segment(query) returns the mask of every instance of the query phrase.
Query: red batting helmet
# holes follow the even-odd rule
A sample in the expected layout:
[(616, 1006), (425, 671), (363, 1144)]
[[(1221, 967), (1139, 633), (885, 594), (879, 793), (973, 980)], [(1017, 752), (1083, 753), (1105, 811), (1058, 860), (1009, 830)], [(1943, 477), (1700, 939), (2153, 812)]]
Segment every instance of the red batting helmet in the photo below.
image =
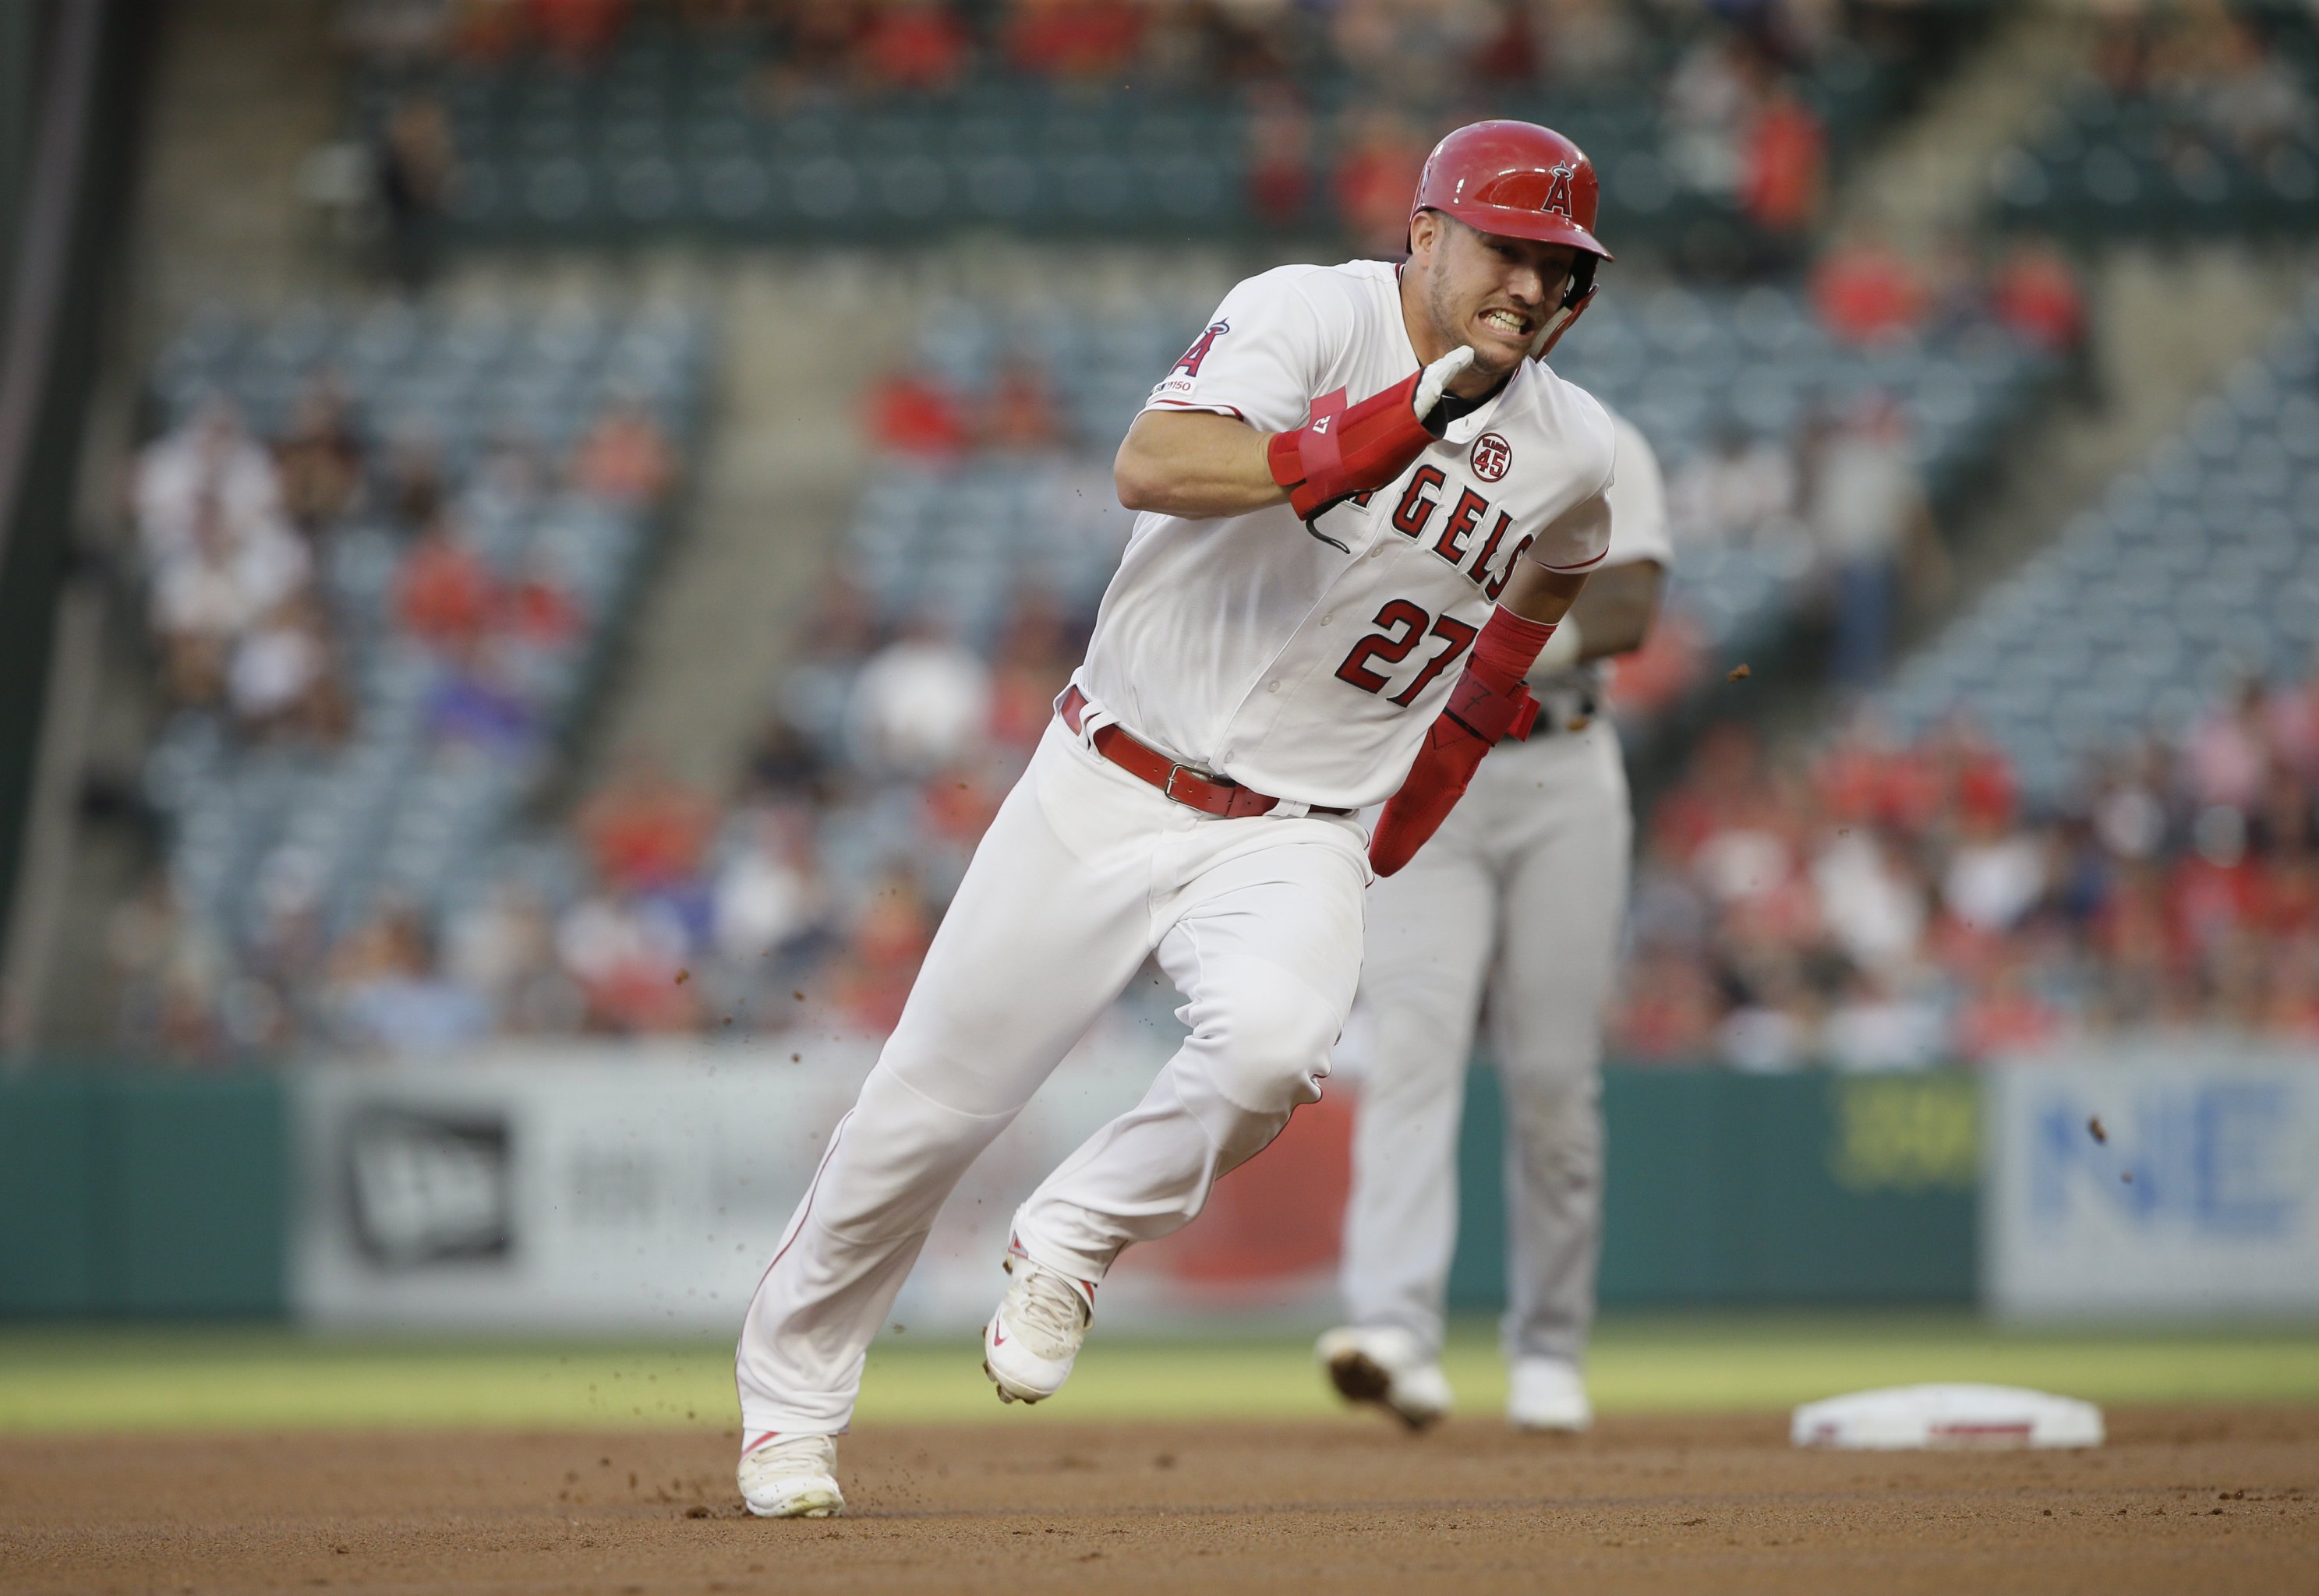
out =
[(1537, 356), (1541, 358), (1593, 296), (1597, 262), (1614, 258), (1592, 232), (1599, 207), (1599, 180), (1588, 157), (1566, 136), (1536, 124), (1514, 121), (1489, 121), (1466, 125), (1446, 135), (1430, 154), (1419, 180), (1411, 214), (1431, 208), (1482, 231), (1566, 246), (1580, 253), (1560, 311), (1546, 328)]

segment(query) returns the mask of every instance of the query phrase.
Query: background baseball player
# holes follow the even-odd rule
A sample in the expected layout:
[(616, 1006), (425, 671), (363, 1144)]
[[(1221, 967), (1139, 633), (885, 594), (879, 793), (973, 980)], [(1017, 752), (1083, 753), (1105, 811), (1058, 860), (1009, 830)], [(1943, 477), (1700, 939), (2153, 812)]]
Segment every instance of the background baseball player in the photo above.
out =
[(1006, 1294), (985, 1331), (985, 1368), (1005, 1400), (1038, 1401), (1061, 1387), (1086, 1333), (1096, 1285), (1123, 1246), (1167, 1234), (1198, 1214), (1214, 1179), (1264, 1148), (1299, 1103), (1313, 1101), (1358, 982), (1366, 868), (1358, 809), (1393, 795), (1367, 851), (1380, 871), (1403, 863), (1455, 803), (1484, 753), (1535, 711), (1522, 680), (1607, 546), (1615, 442), (1606, 412), (1537, 359), (1585, 307), (1603, 250), (1590, 230), (1599, 197), (1591, 164), (1560, 135), (1525, 123), (1485, 122), (1452, 132), (1430, 157), (1413, 206), (1409, 263), (1281, 267), (1236, 287), (1131, 428), (1115, 464), (1121, 502), (1141, 514), (1059, 716), (977, 851), (889, 1041), (829, 1148), (750, 1304), (735, 1360), (744, 1431), (739, 1486), (761, 1516), (824, 1516), (842, 1508), (831, 1438), (848, 1424), (865, 1356), (946, 1195), (1149, 956), (1182, 990), (1190, 1034), (1137, 1107), (1096, 1133), (1016, 1213)]
[(1323, 1337), (1317, 1350), (1335, 1385), (1350, 1399), (1378, 1402), (1416, 1428), (1448, 1413), (1452, 1393), (1439, 1364), (1457, 1216), (1457, 1153), (1467, 1064), (1479, 1014), (1486, 1010), (1505, 1111), (1509, 1302), (1502, 1339), (1510, 1370), (1509, 1420), (1520, 1428), (1575, 1431), (1592, 1421), (1581, 1366), (1593, 1314), (1602, 1217), (1601, 1033), (1626, 906), (1632, 825), (1624, 766), (1613, 721), (1601, 711), (1602, 659), (1641, 645), (1655, 617), (1671, 559), (1661, 473), (1651, 447), (1631, 423), (1616, 417), (1617, 462), (1610, 552), (1529, 674), (1542, 710), (1528, 742), (1499, 748), (1482, 767), (1461, 804), (1407, 869), (1371, 888), (1360, 997), (1369, 1050), (1359, 1106), (1340, 1282), (1351, 1323)]

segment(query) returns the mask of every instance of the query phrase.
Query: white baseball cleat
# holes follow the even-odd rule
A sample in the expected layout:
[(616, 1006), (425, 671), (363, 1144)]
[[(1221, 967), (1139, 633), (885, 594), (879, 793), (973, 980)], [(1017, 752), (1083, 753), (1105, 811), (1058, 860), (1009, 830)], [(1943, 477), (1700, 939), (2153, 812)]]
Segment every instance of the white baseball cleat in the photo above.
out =
[(1413, 1430), (1421, 1430), (1447, 1416), (1453, 1408), (1453, 1394), (1446, 1376), (1412, 1332), (1396, 1326), (1342, 1327), (1323, 1333), (1314, 1349), (1335, 1389), (1349, 1402), (1376, 1403)]
[(1005, 1260), (1010, 1285), (984, 1332), (984, 1371), (995, 1384), (1001, 1402), (1035, 1402), (1055, 1394), (1069, 1377), (1092, 1318), (1092, 1288), (1087, 1284), (1043, 1267), (1017, 1253)]
[(779, 1436), (767, 1433), (742, 1455), (735, 1480), (750, 1513), (758, 1517), (823, 1519), (836, 1516), (844, 1511), (844, 1501), (835, 1475), (835, 1452), (833, 1438), (826, 1435)]
[(1517, 1429), (1530, 1431), (1577, 1433), (1591, 1428), (1593, 1414), (1583, 1375), (1573, 1364), (1556, 1358), (1532, 1357), (1518, 1360), (1511, 1368), (1507, 1415), (1509, 1422)]

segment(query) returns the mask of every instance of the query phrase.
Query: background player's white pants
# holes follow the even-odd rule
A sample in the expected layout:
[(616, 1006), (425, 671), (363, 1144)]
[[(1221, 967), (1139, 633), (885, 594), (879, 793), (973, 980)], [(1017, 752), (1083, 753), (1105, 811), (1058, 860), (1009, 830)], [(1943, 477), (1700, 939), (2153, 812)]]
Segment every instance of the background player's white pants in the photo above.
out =
[(1000, 1133), (1150, 953), (1185, 996), (1189, 1036), (1137, 1107), (1101, 1130), (1034, 1191), (1015, 1217), (1017, 1243), (1035, 1261), (1091, 1282), (1099, 1279), (1123, 1245), (1168, 1234), (1198, 1214), (1214, 1179), (1266, 1146), (1298, 1104), (1315, 1100), (1358, 979), (1366, 837), (1350, 817), (1217, 819), (1196, 814), (1098, 758), (1056, 722), (981, 843), (932, 945), (898, 1026), (830, 1147), (747, 1311), (735, 1364), (746, 1430), (834, 1434), (849, 1422), (865, 1356), (943, 1200), (974, 1159)]
[(1621, 753), (1607, 717), (1581, 731), (1496, 748), (1442, 828), (1402, 871), (1370, 888), (1361, 997), (1372, 1050), (1361, 1091), (1340, 1284), (1353, 1323), (1405, 1327), (1438, 1355), (1457, 1222), (1457, 1150), (1467, 1065), (1486, 983), (1493, 1053), (1505, 1101), (1510, 1303), (1502, 1330), (1506, 1356), (1580, 1359), (1591, 1324), (1601, 1226), (1602, 1133), (1600, 1108), (1600, 1037), (1626, 905), (1631, 823)]

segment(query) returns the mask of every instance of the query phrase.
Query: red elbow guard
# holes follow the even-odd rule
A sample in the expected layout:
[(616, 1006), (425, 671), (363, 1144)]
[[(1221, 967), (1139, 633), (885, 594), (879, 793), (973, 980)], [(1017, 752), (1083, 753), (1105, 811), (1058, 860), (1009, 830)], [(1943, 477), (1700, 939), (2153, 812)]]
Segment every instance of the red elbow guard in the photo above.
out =
[(1412, 405), (1421, 372), (1347, 409), (1342, 389), (1314, 401), (1307, 426), (1272, 436), (1268, 447), (1269, 469), (1277, 484), (1290, 490), (1290, 504), (1299, 517), (1309, 521), (1340, 500), (1393, 482), (1438, 436), (1413, 413)]

